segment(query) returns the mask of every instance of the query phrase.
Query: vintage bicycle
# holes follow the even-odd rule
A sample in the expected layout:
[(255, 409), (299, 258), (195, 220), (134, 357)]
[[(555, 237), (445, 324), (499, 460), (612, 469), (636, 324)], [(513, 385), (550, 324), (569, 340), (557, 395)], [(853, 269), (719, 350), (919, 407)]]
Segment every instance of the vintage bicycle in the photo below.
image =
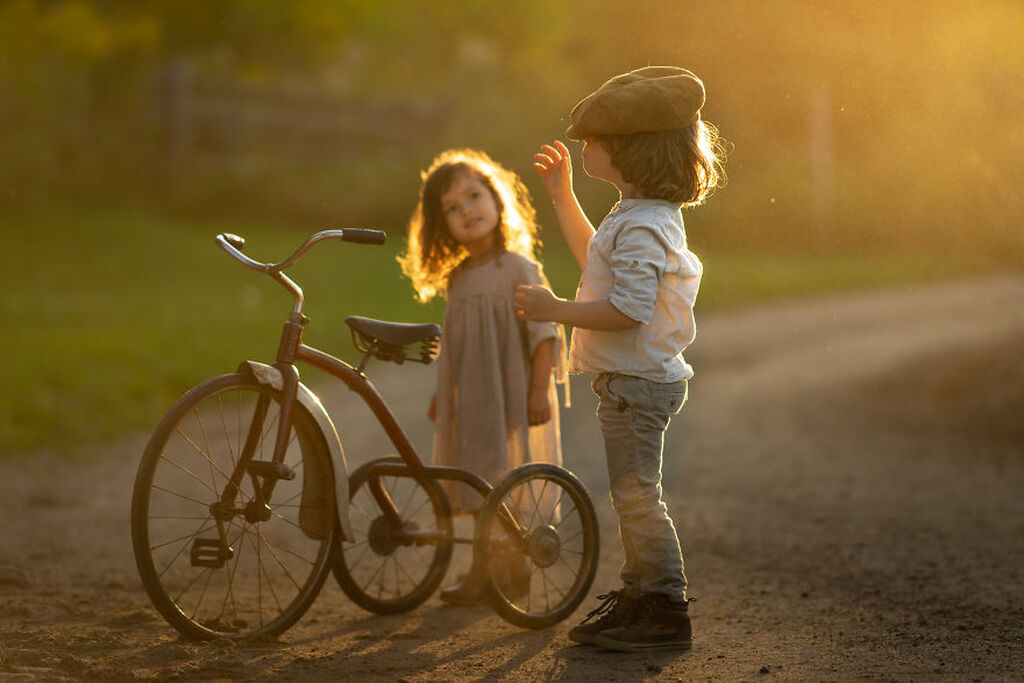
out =
[[(434, 594), (447, 572), (455, 543), (472, 544), (474, 560), (485, 568), (487, 599), (496, 612), (511, 623), (528, 628), (545, 628), (565, 618), (577, 607), (593, 582), (599, 555), (599, 535), (595, 509), (583, 484), (569, 470), (549, 464), (529, 464), (512, 470), (494, 486), (468, 470), (425, 465), (390, 408), (364, 372), (369, 360), (430, 363), (439, 351), (440, 329), (436, 324), (397, 323), (353, 316), (346, 320), (362, 358), (356, 367), (303, 343), (302, 332), (307, 322), (302, 289), (285, 273), (316, 243), (329, 240), (381, 245), (387, 236), (380, 230), (348, 228), (315, 233), (289, 257), (277, 263), (260, 263), (244, 255), (244, 238), (220, 233), (215, 242), (240, 263), (275, 280), (293, 295), (294, 305), (284, 324), (274, 363), (242, 362), (237, 371), (202, 382), (179, 399), (155, 429), (141, 459), (134, 486), (131, 513), (133, 551), (142, 582), (157, 611), (186, 639), (242, 639), (278, 635), (294, 624), (310, 607), (331, 571), (344, 593), (362, 608), (382, 615), (412, 610)], [(340, 380), (368, 406), (398, 454), (367, 461), (349, 477), (338, 430), (318, 396), (299, 379), (298, 362), (319, 369)], [(450, 504), (440, 481), (464, 482), (484, 496), (471, 537), (455, 537)]]

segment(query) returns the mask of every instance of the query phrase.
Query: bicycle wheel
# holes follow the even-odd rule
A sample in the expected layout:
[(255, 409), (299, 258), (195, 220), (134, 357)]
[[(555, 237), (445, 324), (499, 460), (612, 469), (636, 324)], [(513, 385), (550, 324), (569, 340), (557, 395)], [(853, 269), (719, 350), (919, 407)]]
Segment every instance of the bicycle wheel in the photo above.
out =
[[(212, 378), (184, 395), (155, 429), (141, 461), (134, 486), (131, 515), (133, 549), (142, 581), (155, 607), (186, 639), (222, 638), (241, 639), (279, 634), (299, 619), (316, 597), (328, 573), (336, 542), (337, 523), (329, 449), (312, 415), (299, 404), (295, 406), (292, 431), (282, 467), (271, 462), (280, 414), (280, 393), (243, 373)], [(239, 462), (247, 444), (252, 455), (245, 464)]]
[(392, 614), (408, 611), (420, 605), (436, 591), (448, 568), (453, 548), (453, 528), (449, 501), (440, 486), (435, 480), (389, 475), (377, 477), (382, 491), (394, 503), (403, 524), (397, 528), (384, 514), (371, 489), (371, 476), (375, 467), (381, 463), (403, 464), (398, 457), (385, 457), (367, 463), (358, 468), (350, 479), (350, 518), (354, 538), (341, 544), (334, 563), (334, 576), (345, 594), (362, 608), (377, 614)]
[[(477, 558), (487, 569), (487, 596), (494, 610), (507, 621), (526, 628), (542, 628), (555, 624), (572, 613), (587, 593), (595, 576), (599, 557), (599, 529), (595, 511), (586, 489), (576, 477), (565, 469), (549, 464), (535, 463), (516, 468), (503, 477), (486, 499), (477, 521), (474, 550)], [(509, 532), (508, 515), (515, 520), (519, 532)]]

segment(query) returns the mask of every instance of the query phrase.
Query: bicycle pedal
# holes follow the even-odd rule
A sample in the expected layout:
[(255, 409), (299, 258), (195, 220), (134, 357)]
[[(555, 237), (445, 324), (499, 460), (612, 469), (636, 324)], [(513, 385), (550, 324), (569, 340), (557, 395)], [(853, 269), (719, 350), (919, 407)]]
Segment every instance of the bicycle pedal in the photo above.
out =
[(296, 475), (294, 471), (285, 464), (268, 461), (262, 461), (254, 460), (247, 463), (247, 469), (250, 473), (267, 479), (286, 480), (294, 480)]
[(219, 539), (208, 539), (196, 538), (190, 550), (190, 557), (192, 566), (215, 568), (220, 568), (233, 557), (234, 553), (233, 549), (225, 544)]

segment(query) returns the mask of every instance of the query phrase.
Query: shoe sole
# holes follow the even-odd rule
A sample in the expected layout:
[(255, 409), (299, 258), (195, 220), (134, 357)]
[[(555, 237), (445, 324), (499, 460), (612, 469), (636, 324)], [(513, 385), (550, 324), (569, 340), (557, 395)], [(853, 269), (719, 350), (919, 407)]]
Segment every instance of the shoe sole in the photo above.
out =
[(482, 591), (478, 593), (462, 592), (455, 592), (453, 593), (441, 591), (438, 596), (442, 601), (450, 605), (459, 606), (469, 606), (486, 604), (486, 597)]
[(575, 635), (570, 632), (568, 636), (569, 640), (579, 644), (588, 645), (597, 645), (597, 634), (577, 634)]
[(667, 651), (675, 650), (678, 651), (691, 649), (692, 645), (692, 640), (686, 641), (669, 641), (661, 643), (631, 643), (612, 639), (598, 635), (593, 638), (593, 644), (608, 649), (623, 652), (644, 652)]

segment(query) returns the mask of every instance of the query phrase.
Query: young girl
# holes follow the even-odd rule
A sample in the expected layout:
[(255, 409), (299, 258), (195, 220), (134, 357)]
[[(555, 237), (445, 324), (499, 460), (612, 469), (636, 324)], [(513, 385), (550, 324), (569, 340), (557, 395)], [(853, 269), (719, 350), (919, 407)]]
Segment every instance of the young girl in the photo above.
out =
[[(537, 227), (529, 193), (517, 175), (499, 165), (482, 151), (461, 149), (442, 152), (424, 174), (418, 204), (410, 220), (407, 251), (399, 259), (404, 273), (411, 279), (418, 299), (424, 303), (439, 293), (446, 297), (437, 388), (427, 412), (436, 423), (433, 464), (466, 468), (494, 484), (506, 471), (529, 462), (561, 463), (559, 416), (552, 370), (559, 382), (566, 382), (565, 343), (560, 324), (518, 321), (513, 300), (517, 285), (548, 284), (534, 256)], [(442, 599), (459, 604), (474, 602), (482, 596), (482, 577), (475, 567), (457, 587), (442, 591)], [(479, 500), (466, 500), (467, 489), (447, 484), (446, 489), (455, 513), (472, 512)]]
[(601, 597), (607, 600), (568, 634), (573, 641), (624, 651), (688, 649), (692, 640), (682, 556), (675, 528), (662, 499), (661, 474), (664, 434), (670, 420), (683, 407), (692, 370), (682, 354), (695, 335), (693, 308), (702, 272), (701, 262), (687, 247), (681, 208), (701, 204), (719, 182), (721, 146), (714, 128), (700, 118), (705, 95), (703, 84), (692, 72), (676, 67), (647, 67), (612, 78), (572, 109), (567, 137), (584, 141), (583, 160), (586, 174), (616, 186), (622, 198), (595, 231), (575, 199), (568, 148), (559, 141), (535, 155), (535, 166), (553, 199), (561, 229), (583, 272), (575, 300), (558, 299), (545, 286), (521, 286), (516, 301), (524, 319), (558, 322), (575, 326), (569, 358), (571, 372), (594, 372), (593, 390), (599, 396), (598, 415), (602, 428), (613, 504), (617, 513), (625, 561), (621, 571), (622, 588)]

